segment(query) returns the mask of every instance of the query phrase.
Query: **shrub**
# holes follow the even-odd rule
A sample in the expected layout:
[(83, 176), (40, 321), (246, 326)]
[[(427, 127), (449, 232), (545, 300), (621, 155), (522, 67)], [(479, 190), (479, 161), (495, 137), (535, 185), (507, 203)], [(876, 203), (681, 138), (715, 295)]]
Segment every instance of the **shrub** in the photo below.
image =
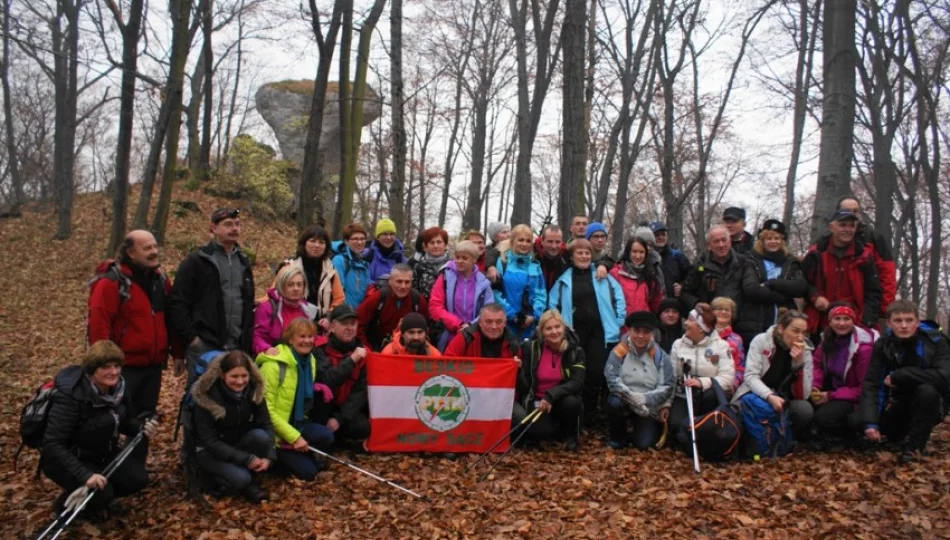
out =
[(288, 179), (288, 172), (293, 168), (293, 164), (286, 160), (274, 160), (274, 151), (269, 146), (259, 143), (249, 136), (243, 134), (235, 137), (229, 152), (230, 174), (222, 175), (216, 190), (247, 202), (255, 213), (262, 216), (279, 217), (288, 215), (292, 208), (293, 200), (293, 192)]

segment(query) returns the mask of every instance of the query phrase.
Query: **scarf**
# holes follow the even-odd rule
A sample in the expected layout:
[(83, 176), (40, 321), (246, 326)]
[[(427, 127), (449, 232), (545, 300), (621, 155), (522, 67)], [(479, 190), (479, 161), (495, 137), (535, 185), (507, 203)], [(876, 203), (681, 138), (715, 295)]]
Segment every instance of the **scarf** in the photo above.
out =
[(319, 290), (322, 278), (323, 266), (323, 258), (315, 259), (304, 256), (300, 258), (306, 279), (308, 291), (308, 300), (316, 305), (320, 305)]
[(639, 279), (643, 274), (645, 270), (645, 264), (636, 265), (629, 260), (623, 262), (622, 270), (631, 277), (635, 279)]
[(246, 385), (241, 391), (234, 391), (229, 388), (224, 382), (225, 381), (219, 379), (219, 384), (220, 382), (222, 392), (227, 396), (238, 402), (242, 402), (244, 398), (250, 385)]
[(103, 394), (89, 376), (85, 374), (85, 379), (95, 395), (103, 404), (113, 408), (120, 404), (123, 398), (125, 390), (125, 381), (123, 377), (120, 377), (116, 386), (107, 393)]
[(447, 250), (442, 256), (436, 257), (430, 255), (426, 252), (422, 257), (422, 262), (435, 265), (441, 265), (447, 263), (449, 260), (449, 254)]
[(762, 253), (761, 257), (765, 260), (770, 261), (774, 263), (779, 266), (784, 265), (787, 260), (787, 255), (779, 251), (774, 252), (766, 252)]
[(294, 403), (291, 418), (291, 423), (298, 431), (302, 426), (307, 417), (307, 412), (312, 404), (314, 395), (313, 385), (314, 383), (314, 374), (311, 368), (310, 355), (302, 356), (296, 350), (291, 349), (294, 358), (297, 366), (297, 385), (294, 398)]

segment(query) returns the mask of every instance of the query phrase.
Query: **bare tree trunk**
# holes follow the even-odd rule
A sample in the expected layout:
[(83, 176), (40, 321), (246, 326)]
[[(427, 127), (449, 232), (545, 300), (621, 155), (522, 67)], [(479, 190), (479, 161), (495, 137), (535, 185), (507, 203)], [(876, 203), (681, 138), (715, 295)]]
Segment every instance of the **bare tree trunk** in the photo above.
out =
[(11, 4), (12, 0), (3, 0), (3, 31), (2, 39), (3, 43), (2, 60), (0, 67), (0, 84), (2, 84), (5, 133), (7, 155), (12, 186), (12, 196), (11, 215), (19, 215), (21, 205), (26, 201), (23, 189), (23, 179), (21, 174), (14, 130), (14, 118), (12, 110), (12, 102), (9, 76), (10, 52), (10, 36), (9, 23)]
[[(58, 224), (55, 238), (61, 240), (71, 237), (71, 220), (74, 192), (75, 144), (77, 124), (78, 98), (78, 74), (79, 16), (83, 6), (83, 0), (57, 0), (57, 18), (53, 24), (53, 49), (57, 55), (54, 61), (56, 75), (54, 84), (56, 100), (56, 127), (54, 139), (54, 178), (56, 209), (58, 216)], [(65, 31), (60, 26), (60, 20), (66, 23)]]
[(177, 164), (177, 157), (181, 126), (181, 115), (183, 96), (183, 86), (184, 70), (189, 50), (189, 23), (192, 0), (170, 0), (169, 9), (173, 22), (173, 36), (169, 77), (170, 86), (167, 93), (167, 98), (170, 102), (170, 116), (168, 128), (166, 132), (165, 157), (160, 195), (151, 230), (160, 244), (164, 242)]
[(332, 237), (340, 237), (343, 228), (347, 223), (342, 222), (342, 207), (344, 198), (343, 187), (343, 179), (347, 173), (347, 166), (350, 140), (352, 139), (352, 105), (351, 98), (352, 86), (350, 82), (350, 69), (352, 49), (353, 29), (353, 2), (348, 2), (346, 8), (342, 14), (342, 19), (339, 66), (339, 89), (338, 87), (340, 126), (340, 154), (341, 158), (339, 180), (333, 223)]
[(220, 169), (227, 164), (231, 140), (231, 135), (232, 121), (235, 114), (237, 97), (239, 89), (242, 70), (244, 34), (244, 21), (243, 17), (245, 4), (243, 0), (238, 12), (238, 39), (236, 49), (236, 68), (227, 116), (225, 122), (223, 150), (220, 146), (217, 158), (217, 165)]
[(853, 157), (854, 125), (856, 101), (856, 53), (855, 48), (856, 0), (825, 1), (824, 9), (823, 42), (824, 57), (822, 118), (818, 178), (810, 238), (814, 242), (825, 229), (838, 197), (849, 194), (851, 190), (851, 164)]
[(585, 118), (585, 53), (587, 8), (585, 0), (565, 0), (565, 12), (561, 35), (563, 56), (562, 131), (562, 150), (559, 195), (559, 222), (562, 229), (568, 230), (573, 215), (583, 214), (585, 205), (583, 187), (586, 176), (587, 134), (584, 128)]
[(403, 0), (392, 0), (391, 9), (390, 34), (391, 38), (390, 57), (392, 127), (393, 149), (392, 180), (390, 185), (391, 201), (389, 212), (390, 218), (396, 223), (402, 225), (407, 214), (404, 210), (406, 193), (406, 167), (407, 139), (405, 122), (403, 68), (402, 56), (403, 48), (402, 34), (403, 12)]
[(107, 253), (111, 254), (117, 251), (125, 235), (126, 229), (126, 218), (128, 203), (128, 194), (134, 118), (135, 92), (137, 73), (138, 47), (144, 10), (144, 0), (131, 0), (128, 22), (122, 23), (121, 12), (113, 13), (122, 35), (122, 71), (119, 122), (116, 156), (116, 176), (114, 182), (113, 209), (113, 223)]
[[(306, 140), (301, 181), (297, 201), (296, 224), (301, 231), (314, 222), (315, 212), (317, 221), (325, 219), (325, 209), (322, 197), (317, 197), (323, 190), (325, 180), (323, 176), (324, 156), (320, 150), (319, 145), (322, 134), (328, 81), (337, 36), (344, 12), (352, 10), (352, 0), (335, 0), (329, 26), (324, 37), (321, 27), (320, 13), (316, 5), (316, 0), (310, 0), (311, 20), (311, 27), (317, 41), (320, 57), (315, 80)], [(347, 82), (340, 80), (340, 93)]]
[(204, 67), (204, 87), (203, 91), (204, 105), (201, 135), (201, 142), (198, 155), (197, 168), (192, 170), (192, 174), (197, 174), (197, 179), (208, 180), (210, 173), (211, 130), (213, 105), (213, 86), (214, 66), (213, 59), (214, 53), (212, 45), (213, 23), (213, 0), (206, 0), (204, 9), (202, 13), (202, 32), (204, 37), (203, 48), (206, 52)]
[(822, 0), (815, 0), (813, 16), (810, 15), (809, 0), (799, 0), (799, 47), (794, 92), (793, 131), (792, 145), (785, 185), (785, 200), (783, 212), (783, 223), (790, 228), (793, 220), (798, 166), (800, 161), (808, 103), (809, 91), (812, 76), (814, 55)]

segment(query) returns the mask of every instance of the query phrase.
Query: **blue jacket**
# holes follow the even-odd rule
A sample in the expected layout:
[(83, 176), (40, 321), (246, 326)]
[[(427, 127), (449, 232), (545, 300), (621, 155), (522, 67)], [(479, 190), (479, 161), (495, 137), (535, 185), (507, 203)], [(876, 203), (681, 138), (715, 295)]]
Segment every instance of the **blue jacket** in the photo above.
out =
[(369, 270), (369, 264), (364, 260), (355, 258), (349, 247), (342, 240), (333, 243), (332, 247), (337, 254), (332, 259), (333, 266), (340, 277), (345, 296), (345, 303), (355, 308), (363, 301), (368, 286), (372, 283)]
[[(536, 324), (546, 306), (546, 289), (543, 275), (540, 264), (534, 260), (532, 254), (520, 255), (508, 250), (503, 257), (499, 257), (495, 265), (501, 281), (500, 287), (494, 291), (496, 302), (504, 307), (508, 320), (510, 329), (521, 339), (529, 339), (533, 333), (534, 326), (525, 329), (517, 327), (514, 323), (516, 316), (520, 314), (532, 316)], [(502, 258), (508, 261), (503, 263)]]
[(377, 240), (372, 241), (362, 254), (363, 259), (368, 262), (369, 266), (370, 280), (375, 281), (384, 275), (388, 275), (396, 264), (402, 263), (406, 263), (406, 259), (404, 255), (404, 247), (400, 240), (396, 238), (393, 250), (388, 255), (384, 255), (380, 250)]
[[(626, 312), (626, 305), (622, 287), (613, 277), (608, 275), (605, 279), (598, 279), (594, 275), (593, 283), (601, 321), (604, 331), (605, 345), (614, 344), (620, 342), (620, 330), (624, 323)], [(573, 303), (572, 280), (574, 270), (572, 266), (556, 281), (550, 292), (548, 307), (559, 311), (567, 325), (573, 329)], [(591, 274), (596, 274), (593, 264), (590, 269)]]

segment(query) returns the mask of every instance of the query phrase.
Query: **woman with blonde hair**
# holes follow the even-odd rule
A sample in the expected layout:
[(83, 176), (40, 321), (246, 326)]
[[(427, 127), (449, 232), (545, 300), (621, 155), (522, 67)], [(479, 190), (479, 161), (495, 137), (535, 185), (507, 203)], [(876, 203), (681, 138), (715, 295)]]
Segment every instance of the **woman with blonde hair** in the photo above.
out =
[(500, 255), (495, 265), (499, 281), (494, 285), (496, 302), (504, 307), (507, 317), (509, 329), (520, 339), (530, 339), (533, 335), (537, 321), (547, 304), (547, 293), (540, 265), (533, 257), (533, 233), (528, 225), (521, 224), (512, 228), (510, 239), (499, 244)]
[(732, 325), (737, 314), (737, 304), (729, 297), (716, 297), (710, 304), (715, 320), (715, 329), (721, 339), (727, 342), (730, 348), (735, 367), (735, 380), (733, 389), (737, 389), (742, 382), (745, 368), (745, 349), (741, 337), (733, 331)]
[(276, 354), (276, 348), (284, 331), (295, 318), (302, 317), (313, 320), (317, 313), (317, 308), (306, 301), (307, 283), (305, 272), (302, 266), (288, 265), (279, 270), (273, 287), (267, 291), (267, 300), (259, 303), (255, 310), (252, 345), (252, 350), (255, 355), (266, 351), (271, 355)]
[(807, 296), (809, 286), (798, 260), (788, 255), (786, 229), (784, 224), (778, 220), (770, 219), (764, 223), (752, 250), (746, 254), (746, 266), (743, 273), (742, 282), (743, 303), (735, 327), (747, 349), (754, 338), (776, 324), (780, 308), (796, 309), (794, 299)]
[(514, 407), (514, 421), (518, 422), (534, 409), (540, 409), (544, 413), (532, 426), (526, 437), (534, 441), (550, 440), (560, 438), (566, 441), (565, 448), (569, 451), (578, 451), (579, 424), (582, 412), (582, 394), (586, 374), (584, 351), (558, 311), (552, 309), (544, 312), (539, 319), (537, 337), (523, 345), (521, 353), (522, 362), (517, 380), (516, 393), (519, 398)]

